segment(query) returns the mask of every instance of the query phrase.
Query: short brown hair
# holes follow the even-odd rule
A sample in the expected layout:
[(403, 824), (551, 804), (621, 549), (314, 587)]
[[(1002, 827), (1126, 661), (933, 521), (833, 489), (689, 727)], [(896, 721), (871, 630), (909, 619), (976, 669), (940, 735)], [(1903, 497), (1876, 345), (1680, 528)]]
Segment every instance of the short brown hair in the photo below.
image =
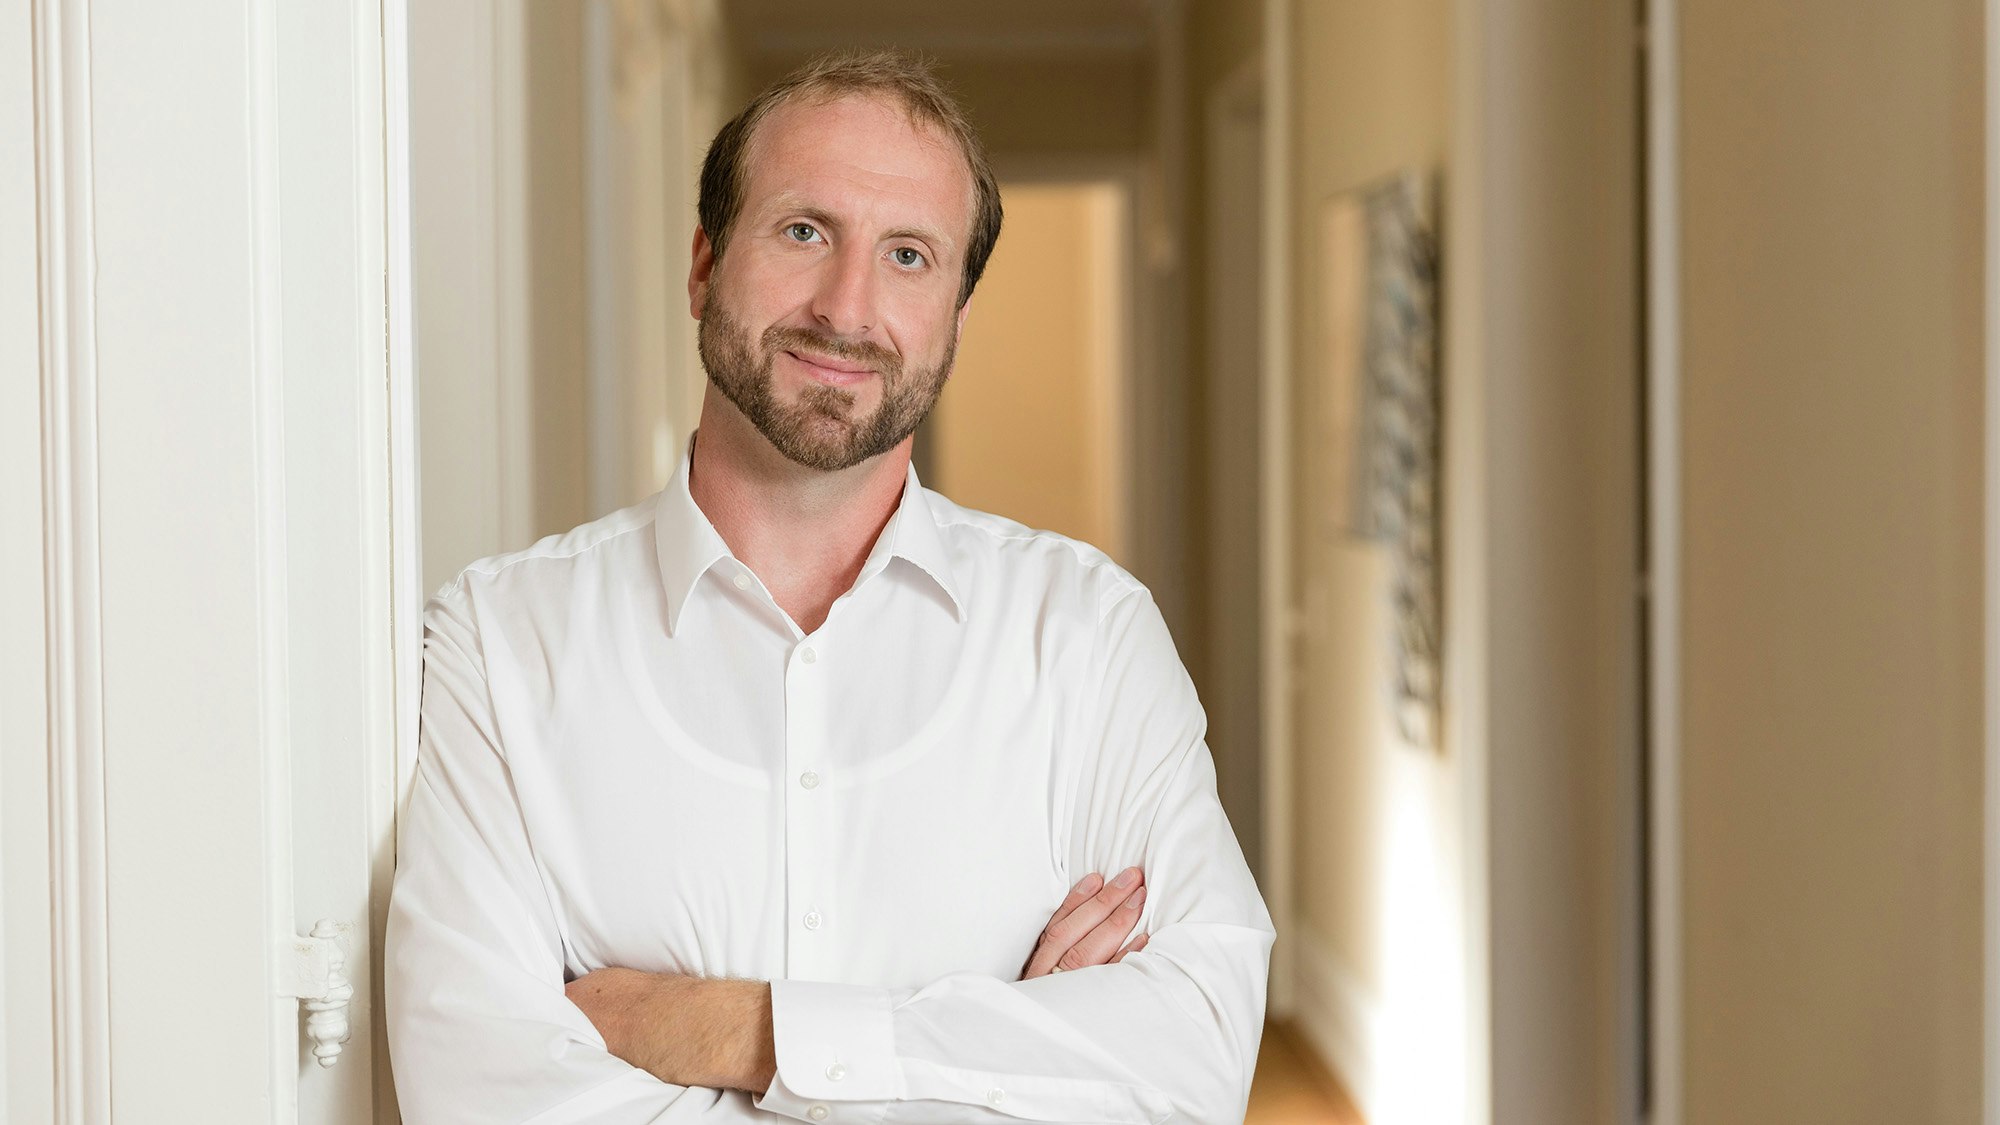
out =
[(718, 260), (724, 251), (731, 228), (742, 207), (746, 180), (744, 157), (756, 128), (772, 110), (798, 100), (830, 101), (849, 94), (883, 95), (898, 101), (914, 121), (937, 128), (955, 141), (966, 161), (975, 186), (975, 215), (967, 246), (958, 303), (962, 307), (971, 294), (999, 237), (1002, 220), (1000, 193), (983, 147), (961, 109), (924, 60), (888, 50), (842, 52), (818, 56), (756, 95), (738, 115), (722, 127), (709, 146), (699, 180), (698, 217)]

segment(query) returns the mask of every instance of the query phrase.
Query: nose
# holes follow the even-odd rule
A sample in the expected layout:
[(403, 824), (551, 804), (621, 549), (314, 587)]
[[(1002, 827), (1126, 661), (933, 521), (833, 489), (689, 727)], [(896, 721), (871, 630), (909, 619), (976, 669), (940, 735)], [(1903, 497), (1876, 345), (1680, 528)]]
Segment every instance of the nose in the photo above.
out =
[(872, 249), (851, 244), (840, 248), (828, 260), (813, 301), (812, 312), (816, 320), (831, 333), (840, 337), (857, 337), (866, 334), (877, 319), (874, 304), (875, 269)]

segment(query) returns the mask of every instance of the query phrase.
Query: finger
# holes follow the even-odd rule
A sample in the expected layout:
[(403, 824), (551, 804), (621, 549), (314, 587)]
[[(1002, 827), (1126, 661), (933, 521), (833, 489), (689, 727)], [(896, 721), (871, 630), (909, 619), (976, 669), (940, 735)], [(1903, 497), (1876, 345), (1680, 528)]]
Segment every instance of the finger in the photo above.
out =
[(1144, 886), (1143, 873), (1136, 867), (1126, 869), (1060, 917), (1053, 920), (1045, 930), (1045, 940), (1056, 947), (1055, 953), (1060, 954), (1097, 926), (1137, 889)]
[(1073, 944), (1068, 951), (1058, 958), (1057, 964), (1066, 969), (1107, 963), (1139, 921), (1146, 896), (1146, 888), (1141, 886), (1096, 927)]
[(1059, 963), (1069, 968), (1073, 963), (1061, 960), (1076, 941), (1100, 924), (1115, 911), (1118, 905), (1143, 885), (1143, 872), (1135, 867), (1119, 874), (1131, 876), (1130, 885), (1122, 886), (1114, 879), (1070, 908), (1046, 928), (1024, 972), (1023, 980), (1043, 975)]
[(1142, 950), (1148, 942), (1149, 935), (1142, 933), (1135, 938), (1129, 943), (1112, 959), (1110, 963), (1118, 963), (1128, 954)]
[(1098, 892), (1103, 885), (1104, 880), (1097, 872), (1091, 872), (1078, 882), (1051, 918), (1051, 924), (1060, 922), (1079, 905)]

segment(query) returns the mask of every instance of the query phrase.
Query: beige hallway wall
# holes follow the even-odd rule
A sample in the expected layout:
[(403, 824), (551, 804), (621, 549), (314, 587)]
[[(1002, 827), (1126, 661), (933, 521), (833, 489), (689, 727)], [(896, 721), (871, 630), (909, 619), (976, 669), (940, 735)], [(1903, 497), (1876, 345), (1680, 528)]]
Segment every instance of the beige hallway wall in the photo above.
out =
[(1299, 675), (1310, 688), (1301, 694), (1296, 775), (1299, 912), (1304, 941), (1321, 942), (1357, 986), (1372, 995), (1382, 988), (1380, 908), (1386, 871), (1381, 837), (1394, 770), (1406, 770), (1410, 785), (1427, 785), (1444, 760), (1415, 752), (1396, 738), (1385, 685), (1390, 682), (1387, 550), (1380, 544), (1330, 534), (1327, 513), (1345, 502), (1324, 492), (1324, 463), (1351, 459), (1353, 451), (1332, 445), (1327, 417), (1338, 408), (1323, 394), (1329, 376), (1323, 268), (1316, 233), (1327, 200), (1403, 170), (1439, 168), (1445, 159), (1447, 4), (1384, 0), (1360, 5), (1299, 5), (1296, 47), (1300, 60), (1294, 124), (1294, 224), (1302, 232), (1295, 257), (1293, 353), (1297, 380), (1293, 449), (1300, 476), (1294, 499), (1296, 599), (1309, 616)]
[(1771, 0), (1684, 0), (1681, 4), (1684, 583), (1683, 694), (1685, 1121), (1722, 1125), (1841, 1121), (1978, 1121), (1981, 1053), (1981, 694), (1983, 25), (1980, 0), (1792, 4)]
[(933, 486), (959, 503), (1078, 538), (1122, 560), (1125, 546), (1120, 525), (1120, 447), (1126, 205), (1120, 188), (1104, 183), (1005, 185), (1006, 235), (998, 244), (973, 301), (951, 379), (928, 425)]
[(1483, 828), (1483, 942), (1492, 1115), (1495, 1125), (1588, 1125), (1634, 1119), (1638, 1090), (1640, 555), (1639, 467), (1640, 309), (1637, 2), (1466, 0), (1458, 5), (1452, 209), (1447, 219), (1447, 641), (1447, 709), (1456, 715), (1478, 807), (1467, 824)]
[(1388, 547), (1350, 538), (1328, 518), (1346, 499), (1329, 466), (1350, 462), (1355, 452), (1338, 444), (1329, 418), (1341, 408), (1332, 398), (1325, 265), (1320, 256), (1321, 221), (1328, 200), (1407, 169), (1450, 171), (1447, 158), (1451, 6), (1444, 0), (1375, 0), (1348, 4), (1300, 3), (1292, 7), (1290, 152), (1292, 252), (1290, 347), (1292, 605), (1301, 626), (1296, 648), (1291, 808), (1295, 914), (1288, 941), (1296, 964), (1296, 1019), (1372, 1119), (1385, 1122), (1449, 1120), (1462, 1089), (1458, 1082), (1465, 925), (1456, 887), (1458, 753), (1410, 746), (1398, 736), (1392, 711)]
[[(1262, 249), (1267, 204), (1266, 72), (1261, 53), (1264, 11), (1258, 0), (1216, 0), (1192, 8), (1186, 36), (1186, 209), (1179, 239), (1190, 280), (1186, 337), (1190, 367), (1186, 528), (1192, 529), (1186, 569), (1193, 610), (1174, 635), (1209, 718), (1207, 741), (1215, 759), (1218, 793), (1268, 903), (1280, 914), (1285, 909), (1267, 847), (1264, 705), (1263, 394), (1267, 268)], [(1270, 999), (1274, 1010), (1290, 1000), (1279, 988)]]

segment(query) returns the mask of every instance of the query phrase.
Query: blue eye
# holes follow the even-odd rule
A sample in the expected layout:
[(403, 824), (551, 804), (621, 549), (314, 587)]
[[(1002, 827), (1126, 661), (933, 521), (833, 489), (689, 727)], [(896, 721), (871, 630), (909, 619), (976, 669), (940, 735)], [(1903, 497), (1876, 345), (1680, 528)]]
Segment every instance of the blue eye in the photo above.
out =
[(907, 267), (914, 267), (924, 264), (925, 260), (922, 253), (911, 247), (901, 247), (892, 251), (892, 258), (900, 265)]

